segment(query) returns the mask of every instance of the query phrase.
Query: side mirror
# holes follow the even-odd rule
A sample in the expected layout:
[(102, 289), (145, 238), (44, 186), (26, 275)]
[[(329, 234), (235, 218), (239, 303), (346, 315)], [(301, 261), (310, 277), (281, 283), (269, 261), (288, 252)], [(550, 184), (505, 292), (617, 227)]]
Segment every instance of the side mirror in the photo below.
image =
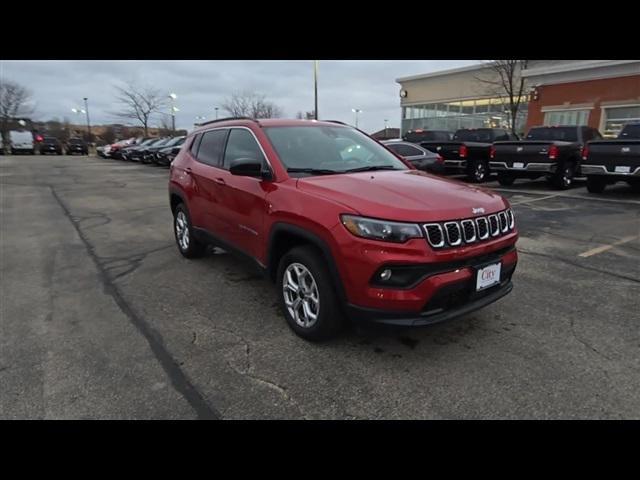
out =
[(271, 173), (267, 170), (263, 169), (263, 162), (254, 158), (240, 158), (232, 161), (230, 165), (229, 170), (232, 175), (269, 179), (271, 178)]

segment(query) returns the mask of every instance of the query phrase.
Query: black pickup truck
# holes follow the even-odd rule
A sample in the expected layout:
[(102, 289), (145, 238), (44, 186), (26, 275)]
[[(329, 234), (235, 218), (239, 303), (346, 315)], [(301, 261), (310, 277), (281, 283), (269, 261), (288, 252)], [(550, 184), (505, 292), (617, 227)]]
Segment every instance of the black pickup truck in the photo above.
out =
[(444, 158), (445, 174), (465, 173), (470, 181), (479, 183), (485, 181), (490, 175), (489, 156), (493, 142), (500, 140), (517, 140), (516, 136), (504, 129), (490, 128), (479, 128), (477, 129), (461, 129), (456, 131), (451, 141), (423, 141), (419, 143), (422, 147), (439, 154)]
[(625, 181), (630, 185), (634, 192), (640, 192), (640, 123), (626, 124), (620, 133), (617, 139), (590, 141), (583, 151), (582, 173), (587, 176), (587, 190), (592, 193), (602, 193), (608, 184), (613, 184), (619, 181)]
[(573, 125), (575, 126), (548, 126), (532, 127), (523, 141), (503, 141), (495, 142), (490, 154), (490, 168), (498, 173), (498, 182), (504, 186), (512, 185), (516, 178), (524, 178), (533, 179), (543, 176), (557, 189), (567, 189), (573, 184), (573, 177), (581, 175), (581, 165), (582, 153), (584, 146), (588, 141), (602, 138), (598, 130), (590, 127)]

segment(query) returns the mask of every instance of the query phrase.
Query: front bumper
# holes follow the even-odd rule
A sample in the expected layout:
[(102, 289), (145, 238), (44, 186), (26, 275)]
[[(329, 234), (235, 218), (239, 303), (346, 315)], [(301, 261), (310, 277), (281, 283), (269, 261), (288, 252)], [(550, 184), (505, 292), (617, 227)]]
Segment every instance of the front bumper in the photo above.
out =
[(475, 311), (496, 301), (510, 293), (513, 287), (510, 277), (498, 285), (487, 290), (474, 297), (472, 296), (456, 305), (449, 308), (436, 308), (417, 313), (397, 312), (359, 307), (352, 305), (347, 305), (347, 312), (350, 318), (356, 321), (380, 323), (399, 326), (423, 326), (443, 322)]

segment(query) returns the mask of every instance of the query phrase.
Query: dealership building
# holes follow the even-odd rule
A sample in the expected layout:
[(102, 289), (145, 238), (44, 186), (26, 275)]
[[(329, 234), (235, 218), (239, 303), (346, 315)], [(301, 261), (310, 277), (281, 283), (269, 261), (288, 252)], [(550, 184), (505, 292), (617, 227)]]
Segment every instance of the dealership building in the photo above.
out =
[[(526, 83), (525, 96), (516, 120), (516, 129), (520, 134), (535, 125), (581, 124), (598, 128), (605, 136), (614, 137), (626, 122), (640, 121), (640, 60), (531, 60), (521, 74)], [(495, 73), (484, 64), (396, 79), (400, 85), (401, 109), (401, 135), (409, 130), (418, 128), (453, 131), (460, 128), (507, 127), (510, 123), (505, 93), (494, 87)]]

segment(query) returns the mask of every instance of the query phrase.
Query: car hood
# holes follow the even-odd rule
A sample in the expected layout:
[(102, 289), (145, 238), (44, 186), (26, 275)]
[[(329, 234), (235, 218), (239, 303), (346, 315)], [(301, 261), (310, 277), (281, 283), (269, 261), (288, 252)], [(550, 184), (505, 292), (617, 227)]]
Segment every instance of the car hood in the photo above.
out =
[(422, 222), (470, 218), (483, 213), (490, 214), (508, 207), (508, 202), (500, 195), (489, 190), (456, 181), (434, 176), (418, 170), (406, 171), (382, 171), (307, 177), (298, 179), (297, 186), (303, 191), (335, 201), (364, 216), (392, 220)]

